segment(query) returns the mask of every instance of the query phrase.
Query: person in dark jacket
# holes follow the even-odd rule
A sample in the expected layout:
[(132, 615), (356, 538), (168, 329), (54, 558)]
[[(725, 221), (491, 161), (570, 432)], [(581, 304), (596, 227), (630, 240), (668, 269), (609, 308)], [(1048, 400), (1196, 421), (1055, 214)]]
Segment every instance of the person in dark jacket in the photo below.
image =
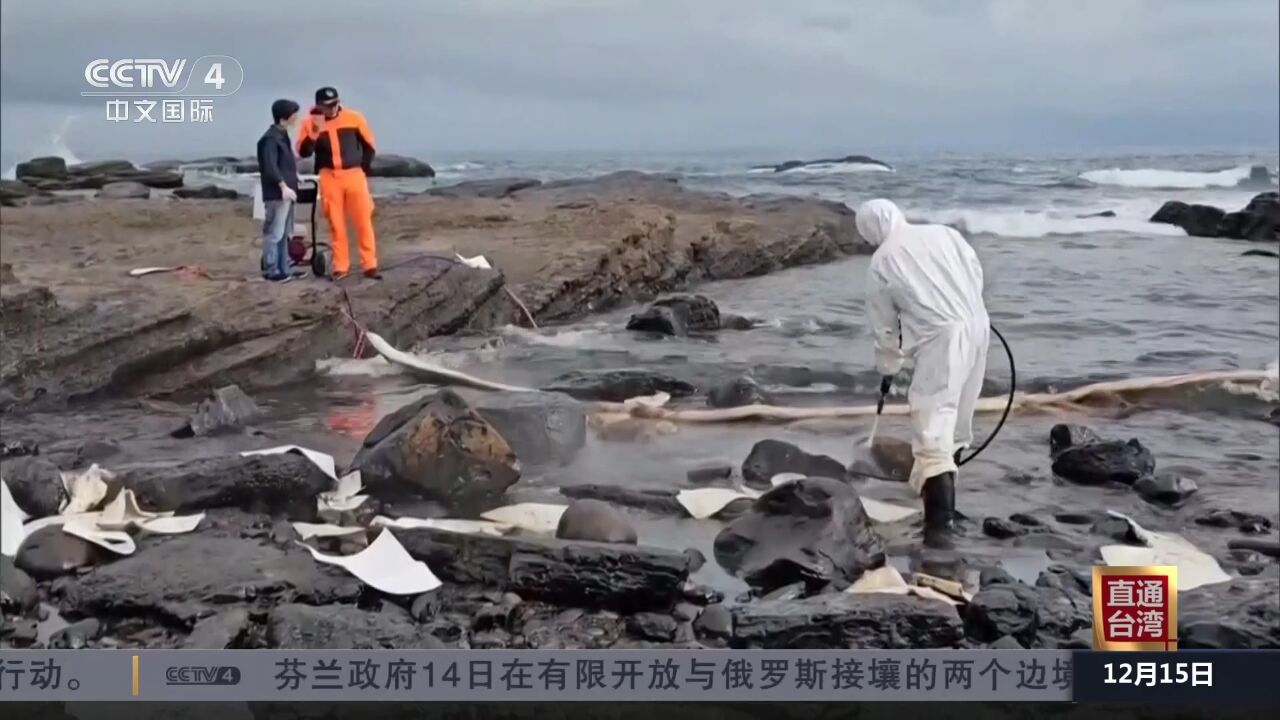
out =
[(282, 99), (274, 102), (271, 108), (273, 122), (256, 145), (265, 215), (262, 232), (263, 250), (262, 267), (266, 280), (281, 282), (292, 279), (287, 243), (294, 226), (294, 210), (297, 198), (298, 178), (295, 156), (288, 129), (298, 116), (300, 105), (292, 100)]

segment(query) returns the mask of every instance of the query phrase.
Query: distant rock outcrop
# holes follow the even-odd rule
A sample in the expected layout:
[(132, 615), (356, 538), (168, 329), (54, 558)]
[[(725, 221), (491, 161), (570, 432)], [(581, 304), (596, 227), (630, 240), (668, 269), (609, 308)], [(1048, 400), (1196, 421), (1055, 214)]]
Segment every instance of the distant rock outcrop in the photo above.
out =
[(824, 165), (869, 165), (878, 166), (883, 169), (893, 171), (893, 167), (887, 163), (865, 155), (850, 155), (839, 158), (826, 158), (806, 161), (802, 160), (791, 160), (775, 165), (754, 166), (752, 170), (771, 170), (775, 172), (783, 172), (808, 167)]
[(1151, 217), (1150, 222), (1176, 225), (1184, 229), (1189, 235), (1199, 237), (1216, 237), (1260, 241), (1280, 241), (1280, 194), (1274, 191), (1262, 193), (1254, 197), (1246, 207), (1237, 212), (1228, 212), (1213, 206), (1172, 201), (1167, 202)]

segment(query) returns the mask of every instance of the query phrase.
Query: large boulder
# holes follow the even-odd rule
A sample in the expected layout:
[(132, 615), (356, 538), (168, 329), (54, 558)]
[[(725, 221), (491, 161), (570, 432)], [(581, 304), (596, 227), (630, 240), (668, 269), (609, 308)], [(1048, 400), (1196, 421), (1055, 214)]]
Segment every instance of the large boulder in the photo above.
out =
[(261, 607), (280, 602), (304, 602), (317, 605), (338, 602), (352, 602), (361, 594), (362, 583), (344, 572), (316, 562), (306, 550), (295, 545), (276, 546), (219, 531), (212, 530), (157, 538), (140, 545), (137, 552), (73, 577), (62, 578), (53, 585), (52, 595), (67, 614), (143, 618), (150, 622), (170, 621), (191, 628), (197, 620), (230, 601), (251, 599)]
[(774, 476), (785, 473), (836, 479), (845, 479), (847, 470), (843, 464), (828, 456), (811, 454), (790, 443), (772, 439), (765, 439), (755, 444), (742, 466), (742, 477), (747, 483), (758, 486), (769, 487)]
[(88, 568), (105, 561), (112, 553), (96, 545), (64, 532), (60, 525), (52, 525), (41, 528), (24, 538), (14, 561), (16, 566), (34, 578), (41, 581), (72, 573), (83, 568)]
[(59, 468), (49, 461), (36, 456), (23, 456), (7, 460), (0, 464), (0, 475), (8, 486), (15, 503), (31, 517), (40, 518), (57, 515), (68, 498), (67, 491)]
[(39, 179), (64, 179), (69, 176), (66, 162), (62, 157), (36, 157), (26, 162), (18, 163), (15, 169), (15, 176), (17, 180)]
[(598, 371), (573, 371), (556, 378), (543, 390), (562, 393), (581, 400), (612, 402), (622, 402), (635, 397), (650, 396), (663, 391), (674, 398), (692, 396), (697, 390), (692, 384), (658, 372), (633, 369)]
[(625, 612), (670, 610), (678, 600), (690, 572), (691, 560), (686, 554), (667, 549), (626, 544), (560, 540), (548, 538), (463, 534), (428, 528), (395, 531), (397, 538), (410, 555), (427, 563), (445, 583), (473, 585), (514, 592), (527, 601), (545, 602), (563, 606), (605, 609)]
[(522, 464), (565, 463), (571, 460), (585, 444), (587, 427), (586, 412), (581, 403), (562, 393), (530, 392), (483, 392), (466, 395), (472, 406), (481, 417), (496, 429), (511, 446)]
[(637, 533), (625, 515), (607, 503), (597, 499), (581, 499), (573, 501), (560, 517), (555, 536), (563, 540), (579, 540), (609, 543), (635, 544), (637, 540)]
[(1089, 627), (1092, 621), (1092, 602), (1085, 587), (1081, 587), (1072, 576), (1063, 580), (1063, 573), (1055, 569), (1041, 574), (1034, 587), (1009, 578), (1003, 581), (984, 584), (965, 609), (965, 627), (967, 636), (977, 642), (992, 643), (1003, 637), (1012, 637), (1026, 648), (1056, 648), (1066, 646), (1078, 630)]
[(1155, 469), (1155, 460), (1150, 451), (1134, 438), (1126, 441), (1095, 442), (1068, 448), (1055, 457), (1052, 464), (1052, 471), (1058, 476), (1075, 483), (1087, 485), (1094, 485), (1116, 482), (1132, 485), (1141, 478), (1152, 474)]
[(149, 187), (139, 182), (133, 181), (119, 181), (107, 183), (94, 196), (100, 199), (150, 199), (151, 192)]
[(77, 164), (67, 167), (69, 176), (78, 177), (100, 175), (114, 175), (135, 173), (139, 170), (133, 163), (127, 160), (104, 160)]
[(1168, 201), (1151, 217), (1150, 222), (1176, 225), (1185, 230), (1189, 235), (1199, 237), (1217, 237), (1219, 225), (1227, 214), (1222, 209), (1202, 204), (1190, 204), (1179, 201)]
[(267, 625), (266, 642), (271, 648), (316, 650), (337, 648), (363, 650), (398, 649), (439, 649), (445, 646), (403, 611), (371, 612), (348, 605), (335, 605), (320, 607), (291, 603), (278, 606), (272, 610)]
[(811, 477), (782, 484), (757, 499), (748, 511), (725, 527), (714, 540), (715, 557), (722, 566), (754, 587), (767, 592), (802, 580), (810, 590), (833, 584), (839, 587), (852, 583), (867, 570), (883, 566), (885, 559), (884, 549), (856, 490), (843, 482), (823, 477)]
[[(1280, 195), (1276, 192), (1264, 192), (1254, 197), (1246, 207), (1236, 212), (1227, 212), (1216, 207), (1172, 201), (1166, 203), (1151, 217), (1151, 222), (1173, 224), (1183, 228), (1189, 235), (1203, 237), (1218, 237), (1262, 241), (1280, 241)], [(1271, 184), (1268, 175), (1267, 184)]]
[(258, 513), (283, 513), (308, 520), (314, 513), (316, 496), (333, 488), (333, 479), (301, 454), (285, 453), (243, 457), (239, 455), (196, 460), (171, 466), (137, 468), (123, 473), (122, 480), (124, 487), (132, 489), (143, 507), (157, 511), (194, 512), (219, 508), (235, 508)]
[(435, 171), (429, 164), (414, 158), (391, 154), (377, 154), (374, 159), (367, 173), (370, 177), (412, 177), (416, 178), (423, 177), (430, 178), (435, 176)]
[(964, 634), (960, 617), (953, 606), (940, 600), (881, 593), (852, 594), (846, 593), (827, 593), (799, 600), (779, 600), (747, 604), (732, 610), (732, 644), (736, 647), (758, 649), (900, 649), (949, 648), (957, 646)]
[(383, 418), (368, 435), (352, 463), (352, 469), (360, 470), (365, 488), (374, 495), (387, 498), (415, 496), (448, 504), (469, 503), (499, 496), (520, 478), (520, 467), (516, 454), (502, 435), (453, 390), (446, 389), (424, 398)]
[(673, 336), (684, 336), (691, 332), (711, 332), (721, 328), (719, 309), (713, 301), (703, 295), (677, 295), (653, 302), (647, 309), (630, 317), (626, 326), (628, 330), (656, 333)]
[(1178, 633), (1180, 649), (1274, 649), (1280, 647), (1280, 607), (1275, 599), (1280, 595), (1280, 579), (1272, 577), (1238, 578), (1229, 582), (1203, 586), (1179, 594), (1178, 602)]

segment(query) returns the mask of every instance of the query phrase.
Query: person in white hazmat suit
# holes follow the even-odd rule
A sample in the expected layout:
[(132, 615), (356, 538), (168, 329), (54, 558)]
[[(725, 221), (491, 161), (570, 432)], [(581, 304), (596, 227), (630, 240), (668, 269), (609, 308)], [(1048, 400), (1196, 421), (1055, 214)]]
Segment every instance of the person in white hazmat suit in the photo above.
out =
[(915, 358), (915, 367), (907, 398), (911, 409), (913, 465), (909, 483), (923, 498), (926, 544), (948, 546), (955, 512), (955, 478), (961, 451), (973, 443), (973, 414), (985, 374), (990, 325), (983, 298), (983, 269), (973, 249), (956, 230), (945, 226), (910, 224), (893, 202), (878, 198), (862, 205), (856, 212), (856, 226), (861, 236), (876, 248), (870, 262), (867, 279), (866, 306), (874, 338), (877, 369), (884, 378), (881, 390), (885, 393), (907, 358)]

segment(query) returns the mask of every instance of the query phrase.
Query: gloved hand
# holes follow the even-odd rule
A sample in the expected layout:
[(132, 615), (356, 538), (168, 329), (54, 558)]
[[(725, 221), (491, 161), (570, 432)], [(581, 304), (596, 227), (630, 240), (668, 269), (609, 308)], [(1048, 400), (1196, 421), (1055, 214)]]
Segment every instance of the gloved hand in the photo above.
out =
[(882, 377), (880, 388), (880, 395), (883, 397), (888, 395), (892, 387), (894, 376), (889, 376), (887, 375)]

